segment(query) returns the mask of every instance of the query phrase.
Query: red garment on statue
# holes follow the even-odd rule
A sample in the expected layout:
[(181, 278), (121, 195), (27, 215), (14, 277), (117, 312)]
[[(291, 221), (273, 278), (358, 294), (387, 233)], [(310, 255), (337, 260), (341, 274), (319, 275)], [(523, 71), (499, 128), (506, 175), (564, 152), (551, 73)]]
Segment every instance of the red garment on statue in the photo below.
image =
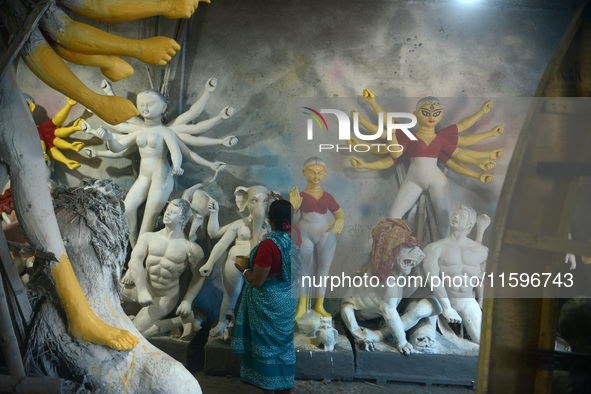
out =
[(339, 210), (340, 206), (333, 197), (333, 196), (326, 192), (323, 192), (323, 194), (318, 200), (311, 195), (304, 191), (300, 193), (303, 200), (301, 205), (300, 210), (305, 213), (310, 212), (316, 212), (322, 214), (326, 214), (329, 209), (333, 213)]
[(48, 151), (55, 146), (53, 143), (56, 137), (55, 135), (55, 131), (58, 127), (53, 122), (51, 119), (41, 125), (37, 126), (38, 133), (41, 140), (45, 142), (46, 150)]
[(268, 275), (280, 274), (282, 269), (281, 258), (282, 258), (281, 253), (279, 249), (275, 243), (268, 238), (260, 243), (258, 249), (254, 258), (253, 264), (263, 267), (270, 267), (271, 269)]
[(11, 190), (9, 187), (5, 192), (4, 194), (0, 195), (0, 213), (4, 211), (7, 215), (11, 214), (14, 209), (13, 201), (12, 197)]
[[(439, 158), (445, 163), (447, 162), (457, 148), (458, 136), (457, 138), (458, 130), (455, 124), (454, 125), (447, 127), (436, 133), (435, 138), (428, 145), (419, 138), (415, 141), (411, 140), (403, 131), (397, 128), (395, 135), (398, 142), (403, 148), (403, 151), (408, 154), (410, 158), (421, 157)], [(396, 163), (398, 159), (393, 157), (392, 160)]]

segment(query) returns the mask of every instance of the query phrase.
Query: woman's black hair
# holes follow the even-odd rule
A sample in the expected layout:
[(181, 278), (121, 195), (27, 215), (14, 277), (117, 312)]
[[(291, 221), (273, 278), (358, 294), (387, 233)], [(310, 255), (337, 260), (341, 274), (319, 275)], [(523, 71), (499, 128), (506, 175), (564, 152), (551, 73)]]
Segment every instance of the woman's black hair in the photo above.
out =
[(288, 200), (276, 200), (271, 203), (269, 210), (268, 216), (269, 220), (273, 225), (275, 229), (282, 231), (288, 231), (291, 227), (292, 206)]

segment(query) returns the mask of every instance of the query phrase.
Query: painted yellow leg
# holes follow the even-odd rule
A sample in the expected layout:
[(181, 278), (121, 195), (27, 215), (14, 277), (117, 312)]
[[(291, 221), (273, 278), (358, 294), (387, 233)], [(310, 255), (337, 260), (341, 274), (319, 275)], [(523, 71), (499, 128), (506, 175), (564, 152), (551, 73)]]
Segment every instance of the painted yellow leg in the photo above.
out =
[(116, 96), (105, 96), (97, 94), (84, 85), (71, 71), (59, 56), (49, 47), (47, 43), (42, 43), (26, 56), (23, 58), (26, 64), (43, 82), (90, 109), (98, 116), (108, 123), (113, 124), (118, 124), (131, 118), (139, 114), (137, 108), (128, 100), (124, 98)]
[(296, 312), (295, 322), (297, 323), (306, 313), (308, 309), (309, 300), (308, 297), (303, 296), (305, 297), (300, 296), (297, 307)]
[(100, 345), (105, 345), (117, 350), (126, 350), (135, 347), (139, 341), (137, 338), (128, 331), (112, 327), (106, 324), (96, 316), (90, 307), (78, 282), (68, 257), (65, 254), (60, 257), (60, 262), (52, 269), (51, 273), (55, 283), (67, 316), (69, 329), (71, 334), (84, 340), (90, 342)]
[(331, 317), (332, 315), (325, 310), (324, 307), (324, 297), (317, 297), (315, 303), (314, 311), (316, 312), (323, 317)]
[(128, 77), (134, 74), (134, 70), (131, 65), (119, 57), (107, 55), (89, 55), (76, 52), (67, 49), (60, 45), (56, 45), (52, 47), (62, 58), (72, 63), (84, 66), (99, 67), (102, 74), (106, 77), (115, 82)]
[(170, 38), (158, 36), (139, 40), (131, 39), (108, 33), (86, 24), (77, 22), (68, 17), (64, 17), (62, 22), (64, 23), (64, 29), (56, 33), (56, 38), (58, 43), (66, 48), (79, 53), (93, 55), (109, 55), (134, 57), (139, 60), (149, 64), (164, 65), (171, 60), (180, 47), (176, 41)]
[[(81, 165), (77, 161), (68, 159), (68, 158), (64, 156), (62, 152), (56, 147), (54, 146), (49, 151), (52, 158), (55, 160), (65, 164), (69, 169), (74, 170), (78, 169)], [(55, 141), (54, 139), (54, 144), (57, 139), (57, 137)]]

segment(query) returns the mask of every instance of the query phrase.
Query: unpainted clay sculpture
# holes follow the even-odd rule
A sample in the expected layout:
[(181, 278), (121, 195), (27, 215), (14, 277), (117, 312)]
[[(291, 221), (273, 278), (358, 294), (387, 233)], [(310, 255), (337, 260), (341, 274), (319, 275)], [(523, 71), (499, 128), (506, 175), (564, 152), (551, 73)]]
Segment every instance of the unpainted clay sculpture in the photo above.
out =
[[(149, 90), (138, 93), (137, 104), (143, 118), (134, 118), (129, 121), (113, 127), (117, 131), (129, 134), (116, 139), (110, 131), (102, 127), (91, 132), (106, 141), (108, 151), (99, 151), (89, 148), (84, 149), (88, 157), (116, 157), (132, 153), (138, 147), (141, 160), (138, 177), (129, 191), (125, 200), (127, 217), (130, 227), (130, 243), (135, 246), (139, 235), (154, 230), (158, 217), (173, 189), (173, 176), (181, 176), (184, 172), (181, 166), (184, 158), (196, 164), (208, 167), (215, 171), (224, 171), (226, 167), (225, 163), (208, 161), (189, 149), (179, 133), (200, 133), (224, 119), (228, 119), (235, 111), (231, 108), (225, 108), (217, 117), (195, 124), (187, 124), (200, 114), (210, 94), (215, 89), (217, 82), (214, 78), (206, 82), (206, 88), (200, 99), (186, 112), (167, 125), (162, 124), (162, 116), (167, 106), (166, 99), (157, 91)], [(231, 147), (237, 143), (237, 138), (230, 136), (222, 139), (187, 136), (191, 138), (200, 138), (206, 147), (215, 144)], [(145, 201), (145, 209), (141, 226), (138, 226), (137, 210)], [(104, 87), (109, 93), (113, 94), (110, 86), (105, 80)], [(166, 157), (170, 153), (172, 168)]]
[(267, 233), (265, 222), (269, 205), (275, 194), (262, 185), (247, 187), (237, 187), (234, 193), (239, 211), (248, 210), (248, 216), (219, 228), (217, 203), (211, 205), (211, 212), (208, 227), (211, 227), (211, 234), (221, 238), (213, 248), (207, 261), (200, 270), (201, 274), (205, 276), (210, 275), (216, 262), (228, 251), (228, 255), (222, 270), (223, 298), (219, 316), (219, 323), (210, 330), (210, 337), (221, 336), (228, 321), (225, 317), (230, 309), (235, 309), (237, 300), (240, 294), (244, 280), (241, 272), (235, 268), (236, 256), (248, 256), (251, 251), (263, 238)]
[[(192, 304), (203, 284), (205, 278), (199, 274), (198, 267), (204, 256), (201, 248), (186, 238), (183, 229), (191, 214), (191, 208), (188, 202), (182, 199), (176, 199), (169, 203), (165, 212), (163, 220), (165, 228), (158, 232), (142, 234), (132, 252), (129, 264), (129, 270), (122, 281), (125, 286), (124, 294), (135, 300), (143, 307), (133, 319), (134, 324), (144, 336), (162, 335), (170, 331), (172, 322), (161, 322), (177, 305), (181, 295), (179, 280), (180, 276), (190, 267), (192, 277), (188, 289), (176, 311), (177, 316), (188, 319), (184, 322), (190, 332), (193, 323)], [(187, 336), (189, 332), (184, 332), (182, 336)]]
[[(481, 244), (483, 233), (490, 223), (490, 218), (484, 214), (477, 217), (476, 212), (470, 207), (462, 205), (451, 214), (451, 231), (450, 235), (438, 241), (429, 244), (425, 249), (425, 256), (423, 267), (432, 277), (445, 274), (450, 277), (476, 277), (482, 280), (488, 255), (488, 248)], [(442, 314), (448, 323), (462, 323), (473, 342), (479, 343), (481, 330), (483, 286), (472, 287), (469, 283), (464, 281), (460, 287), (435, 286), (433, 290), (442, 307)], [(476, 223), (477, 225), (477, 232), (476, 241), (467, 237)], [(442, 280), (443, 285), (448, 283)]]
[[(361, 348), (370, 351), (375, 349), (375, 343), (384, 341), (391, 335), (394, 340), (394, 345), (401, 354), (409, 354), (413, 352), (413, 345), (407, 341), (406, 331), (415, 326), (421, 319), (438, 313), (429, 308), (425, 311), (421, 308), (415, 308), (400, 316), (397, 308), (403, 298), (409, 295), (414, 289), (408, 289), (398, 286), (386, 286), (385, 294), (381, 296), (366, 294), (370, 289), (351, 289), (348, 294), (341, 302), (341, 318)], [(411, 231), (403, 220), (384, 219), (373, 231), (374, 241), (372, 261), (368, 276), (377, 276), (381, 281), (389, 277), (408, 276), (412, 270), (423, 260), (425, 254), (419, 249), (420, 241), (411, 235)], [(384, 328), (376, 331), (360, 327), (357, 319), (367, 320), (382, 317), (384, 321)]]

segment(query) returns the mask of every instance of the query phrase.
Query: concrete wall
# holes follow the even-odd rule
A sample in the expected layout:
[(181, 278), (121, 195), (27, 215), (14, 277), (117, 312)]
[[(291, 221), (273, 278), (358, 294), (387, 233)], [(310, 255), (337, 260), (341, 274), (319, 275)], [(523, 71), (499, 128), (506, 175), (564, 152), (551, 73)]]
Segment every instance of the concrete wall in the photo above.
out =
[[(512, 149), (529, 105), (525, 97), (533, 95), (544, 70), (573, 14), (572, 9), (550, 9), (477, 5), (464, 5), (454, 1), (432, 2), (345, 1), (341, 0), (284, 2), (263, 0), (214, 0), (210, 5), (202, 4), (189, 22), (187, 42), (184, 109), (198, 98), (207, 79), (213, 75), (219, 78), (219, 84), (200, 119), (215, 115), (223, 106), (232, 105), (239, 111), (233, 117), (209, 132), (208, 136), (236, 135), (241, 142), (234, 148), (213, 148), (197, 150), (206, 158), (228, 162), (228, 169), (209, 190), (220, 202), (224, 221), (234, 217), (233, 192), (236, 186), (260, 183), (287, 196), (292, 186), (305, 187), (305, 179), (299, 174), (304, 159), (317, 154), (317, 145), (308, 146), (304, 136), (306, 118), (300, 107), (327, 108), (329, 104), (348, 112), (354, 107), (369, 115), (369, 108), (360, 97), (363, 88), (372, 88), (386, 110), (402, 112), (413, 110), (416, 99), (428, 95), (440, 97), (447, 111), (442, 126), (454, 123), (478, 110), (485, 99), (493, 99), (495, 109), (472, 129), (479, 133), (497, 124), (506, 124), (505, 134), (499, 139), (478, 145), (475, 149), (506, 148), (506, 153), (492, 172), (496, 177), (493, 183), (485, 185), (454, 173), (448, 174), (452, 202), (470, 204), (479, 212), (493, 216)], [(348, 216), (347, 227), (339, 239), (339, 248), (332, 272), (352, 272), (367, 261), (369, 231), (386, 213), (396, 191), (394, 169), (364, 174), (351, 168), (349, 153), (326, 152), (325, 158), (330, 170), (323, 187), (336, 197)], [(83, 167), (75, 173), (58, 163), (54, 177), (73, 186), (84, 176), (113, 177), (125, 188), (134, 182), (128, 159), (96, 161), (81, 159)], [(148, 20), (117, 24), (93, 23), (112, 32), (136, 38), (159, 34), (173, 36), (174, 21), (154, 18)], [(20, 64), (18, 77), (23, 90), (33, 96), (50, 117), (62, 106), (65, 99), (46, 87)], [(136, 68), (136, 75), (113, 85), (117, 93), (135, 100), (136, 93), (149, 87), (145, 69), (139, 62), (131, 61)], [(186, 163), (184, 176), (176, 181), (178, 190), (210, 177), (211, 172)], [(171, 86), (169, 118), (177, 114), (180, 88), (180, 69), (175, 69)], [(97, 91), (101, 77), (98, 71), (72, 66), (82, 80)], [(83, 115), (96, 127), (101, 121), (79, 107), (71, 117)], [(154, 81), (159, 87), (164, 67), (150, 67)], [(334, 139), (327, 134), (316, 133), (319, 142)], [(77, 153), (65, 152), (70, 158), (81, 158)], [(73, 138), (88, 139), (84, 134), (78, 133)], [(88, 145), (97, 145), (101, 142), (92, 138)]]

